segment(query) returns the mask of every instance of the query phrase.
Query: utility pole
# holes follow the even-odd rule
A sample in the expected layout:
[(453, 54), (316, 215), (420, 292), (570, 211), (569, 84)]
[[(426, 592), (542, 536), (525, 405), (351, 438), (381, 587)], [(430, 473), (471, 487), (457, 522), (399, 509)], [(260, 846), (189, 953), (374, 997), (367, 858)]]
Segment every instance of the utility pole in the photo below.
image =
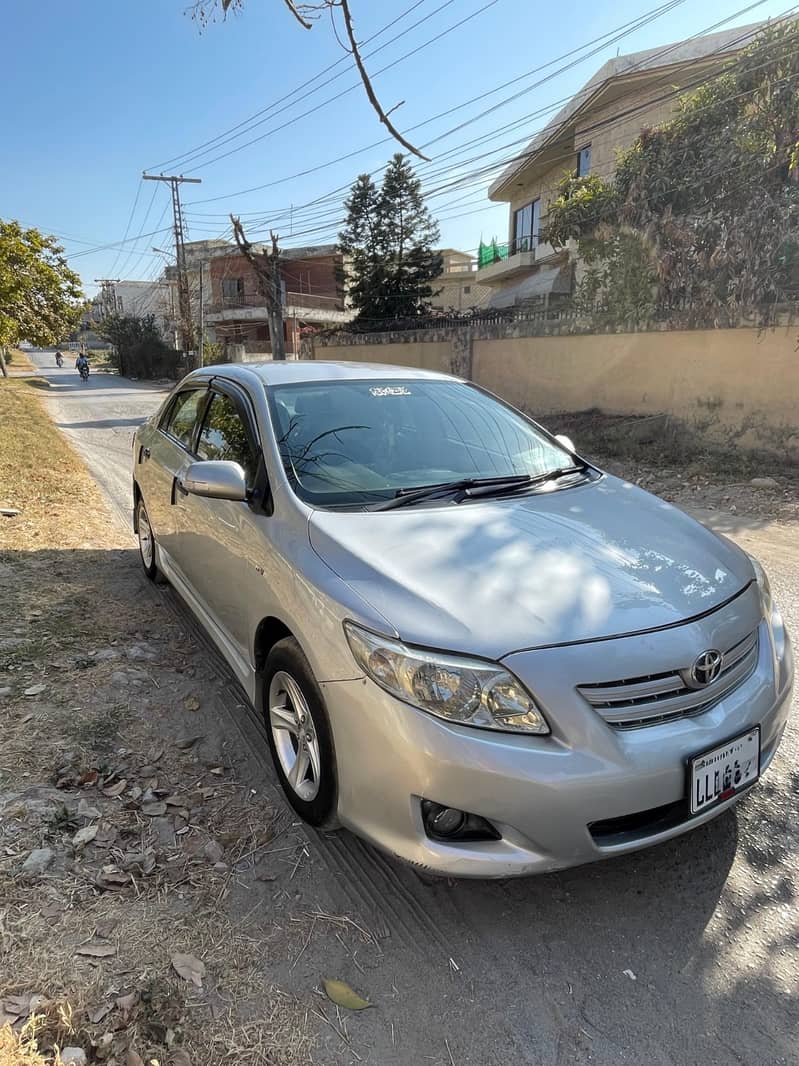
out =
[(93, 280), (101, 286), (101, 304), (104, 315), (116, 313), (118, 309), (116, 291), (113, 286), (119, 283), (121, 279), (97, 278)]
[(183, 349), (187, 354), (195, 349), (194, 336), (195, 332), (192, 317), (187, 265), (184, 245), (185, 233), (180, 200), (179, 187), (181, 183), (201, 183), (201, 179), (178, 176), (151, 175), (143, 174), (143, 179), (170, 183), (172, 199), (178, 296), (178, 303)]
[(201, 261), (200, 265), (199, 282), (199, 365), (201, 368), (204, 364), (204, 331), (205, 327), (204, 322), (204, 270), (206, 263)]

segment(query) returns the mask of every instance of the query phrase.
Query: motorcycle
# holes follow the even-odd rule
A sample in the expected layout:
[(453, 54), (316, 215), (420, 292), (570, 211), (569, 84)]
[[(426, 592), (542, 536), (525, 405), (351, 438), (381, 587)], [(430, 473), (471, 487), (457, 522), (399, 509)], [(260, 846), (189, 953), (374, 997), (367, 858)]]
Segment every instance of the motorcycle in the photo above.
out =
[(63, 357), (59, 351), (55, 357), (57, 366), (60, 368), (63, 367)]
[(89, 368), (87, 364), (83, 366), (79, 367), (79, 374), (82, 381), (87, 381), (89, 377)]

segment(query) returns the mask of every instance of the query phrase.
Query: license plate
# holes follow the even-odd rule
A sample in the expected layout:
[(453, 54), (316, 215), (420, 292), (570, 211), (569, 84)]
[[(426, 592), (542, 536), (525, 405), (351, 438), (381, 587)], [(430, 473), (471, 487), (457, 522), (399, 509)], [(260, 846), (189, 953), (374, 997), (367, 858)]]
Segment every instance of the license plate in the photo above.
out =
[(760, 728), (758, 726), (722, 745), (693, 757), (689, 762), (689, 773), (691, 814), (701, 813), (711, 807), (727, 800), (757, 780), (760, 770)]

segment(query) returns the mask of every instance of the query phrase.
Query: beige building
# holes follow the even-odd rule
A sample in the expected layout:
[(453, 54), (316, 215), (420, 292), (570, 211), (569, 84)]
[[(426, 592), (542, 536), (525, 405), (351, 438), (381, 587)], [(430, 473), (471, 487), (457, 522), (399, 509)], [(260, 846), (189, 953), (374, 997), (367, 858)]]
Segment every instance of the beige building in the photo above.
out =
[(476, 273), (481, 287), (491, 287), (490, 305), (498, 307), (530, 302), (544, 306), (571, 293), (575, 274), (574, 258), (567, 249), (557, 250), (540, 239), (550, 202), (556, 198), (559, 183), (568, 173), (596, 174), (607, 180), (613, 176), (617, 151), (631, 146), (643, 130), (666, 122), (675, 112), (680, 96), (703, 82), (753, 39), (763, 22), (615, 58), (605, 64), (489, 187), (489, 199), (509, 204), (508, 244), (493, 245)]
[(430, 283), (434, 293), (430, 303), (433, 310), (446, 311), (463, 311), (487, 306), (493, 290), (488, 286), (478, 282), (477, 261), (473, 255), (453, 249), (438, 249), (443, 261), (441, 274)]

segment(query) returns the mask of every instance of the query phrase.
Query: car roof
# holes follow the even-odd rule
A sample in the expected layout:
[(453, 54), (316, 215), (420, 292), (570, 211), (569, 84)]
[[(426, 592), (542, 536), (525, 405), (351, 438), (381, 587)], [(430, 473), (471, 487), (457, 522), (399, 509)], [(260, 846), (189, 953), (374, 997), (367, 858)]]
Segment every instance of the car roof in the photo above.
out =
[(418, 380), (453, 380), (451, 375), (417, 368), (357, 362), (302, 360), (282, 361), (269, 361), (261, 363), (225, 364), (204, 368), (195, 375), (199, 377), (222, 376), (226, 378), (252, 384), (252, 376), (256, 376), (266, 385), (297, 383), (308, 383), (343, 380), (376, 380), (387, 379)]

